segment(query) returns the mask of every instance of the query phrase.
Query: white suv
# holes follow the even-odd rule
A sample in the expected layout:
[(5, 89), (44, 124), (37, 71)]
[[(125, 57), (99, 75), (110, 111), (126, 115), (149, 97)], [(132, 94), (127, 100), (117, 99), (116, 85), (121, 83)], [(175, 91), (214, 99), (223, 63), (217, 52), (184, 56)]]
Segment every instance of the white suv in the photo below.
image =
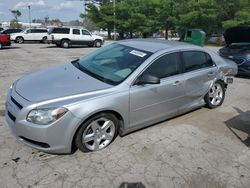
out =
[(93, 46), (97, 47), (101, 47), (104, 42), (104, 41), (103, 37), (95, 35), (93, 35), (87, 30), (83, 28), (68, 28), (64, 27), (60, 28), (56, 27), (58, 28), (52, 28), (49, 32), (48, 39), (48, 43), (56, 44), (57, 47), (62, 47), (67, 48), (71, 46), (72, 45), (88, 45), (89, 47), (93, 47)]
[(25, 29), (25, 30), (19, 33), (15, 33), (11, 34), (11, 40), (16, 42), (19, 43), (23, 43), (25, 41), (33, 41), (46, 42), (48, 33), (48, 30), (46, 29), (30, 28), (29, 29)]

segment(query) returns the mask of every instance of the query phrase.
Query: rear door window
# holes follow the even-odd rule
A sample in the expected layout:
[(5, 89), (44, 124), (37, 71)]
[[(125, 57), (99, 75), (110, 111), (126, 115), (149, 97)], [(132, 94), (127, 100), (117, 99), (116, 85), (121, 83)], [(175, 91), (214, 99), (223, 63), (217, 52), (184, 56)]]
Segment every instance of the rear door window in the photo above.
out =
[(78, 29), (73, 29), (73, 34), (76, 35), (80, 35), (80, 30)]
[(214, 64), (209, 54), (205, 53), (206, 52), (196, 51), (184, 51), (186, 52), (182, 52), (182, 54), (184, 65), (184, 71), (187, 72), (188, 72), (205, 68), (209, 67), (214, 66)]
[(68, 28), (53, 28), (51, 32), (51, 33), (60, 34), (69, 34), (70, 33), (70, 29)]

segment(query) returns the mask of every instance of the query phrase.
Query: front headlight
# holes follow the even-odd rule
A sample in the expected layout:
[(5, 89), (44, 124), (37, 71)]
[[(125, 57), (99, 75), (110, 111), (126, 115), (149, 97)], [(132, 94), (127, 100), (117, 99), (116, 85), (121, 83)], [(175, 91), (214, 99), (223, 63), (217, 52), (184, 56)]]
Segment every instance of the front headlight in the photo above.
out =
[(43, 125), (47, 125), (52, 123), (61, 118), (68, 110), (65, 108), (62, 107), (58, 108), (53, 108), (35, 109), (30, 111), (27, 117), (27, 121), (31, 122), (35, 124)]

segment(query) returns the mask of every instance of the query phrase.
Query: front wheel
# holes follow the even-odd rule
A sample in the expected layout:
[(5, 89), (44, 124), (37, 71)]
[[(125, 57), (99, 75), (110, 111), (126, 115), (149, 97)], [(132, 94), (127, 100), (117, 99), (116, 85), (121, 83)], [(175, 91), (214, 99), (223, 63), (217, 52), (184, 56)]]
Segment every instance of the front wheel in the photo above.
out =
[(47, 39), (46, 35), (44, 38), (43, 36), (41, 43), (46, 43)]
[(96, 40), (94, 43), (94, 45), (95, 47), (100, 48), (102, 46), (102, 42), (100, 40)]
[(115, 115), (114, 115), (110, 113), (102, 113), (94, 116), (85, 122), (80, 128), (76, 134), (75, 143), (76, 147), (80, 150), (84, 152), (91, 152), (100, 150), (105, 148), (114, 140), (118, 133), (118, 129), (119, 123)]
[(207, 94), (205, 95), (204, 99), (206, 103), (206, 106), (209, 108), (215, 108), (219, 106), (223, 103), (225, 96), (225, 86), (223, 82), (221, 81), (216, 81), (212, 86)]
[(23, 44), (24, 40), (22, 37), (17, 37), (16, 40), (16, 42), (21, 44), (22, 42)]

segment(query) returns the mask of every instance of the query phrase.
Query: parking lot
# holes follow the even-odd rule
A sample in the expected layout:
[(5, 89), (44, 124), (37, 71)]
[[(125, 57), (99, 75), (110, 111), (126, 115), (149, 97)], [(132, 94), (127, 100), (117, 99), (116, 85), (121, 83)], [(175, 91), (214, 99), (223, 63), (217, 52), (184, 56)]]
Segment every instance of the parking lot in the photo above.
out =
[[(37, 151), (26, 146), (15, 139), (11, 134), (4, 119), (4, 106), (7, 90), (14, 81), (31, 72), (73, 60), (85, 55), (97, 48), (77, 47), (68, 49), (56, 48), (49, 44), (13, 44), (12, 47), (0, 50), (0, 169), (0, 187), (7, 187), (11, 188), (22, 187), (87, 187), (118, 188), (122, 182), (141, 182), (148, 188), (188, 187), (197, 188), (209, 187), (214, 188), (234, 187), (249, 188), (250, 186), (250, 79), (236, 77), (233, 84), (229, 85), (224, 103), (221, 107), (212, 110), (205, 107), (128, 135), (124, 137), (119, 137), (106, 149), (93, 153), (83, 153), (79, 151), (69, 155), (52, 155)], [(217, 52), (217, 47), (209, 47)]]

